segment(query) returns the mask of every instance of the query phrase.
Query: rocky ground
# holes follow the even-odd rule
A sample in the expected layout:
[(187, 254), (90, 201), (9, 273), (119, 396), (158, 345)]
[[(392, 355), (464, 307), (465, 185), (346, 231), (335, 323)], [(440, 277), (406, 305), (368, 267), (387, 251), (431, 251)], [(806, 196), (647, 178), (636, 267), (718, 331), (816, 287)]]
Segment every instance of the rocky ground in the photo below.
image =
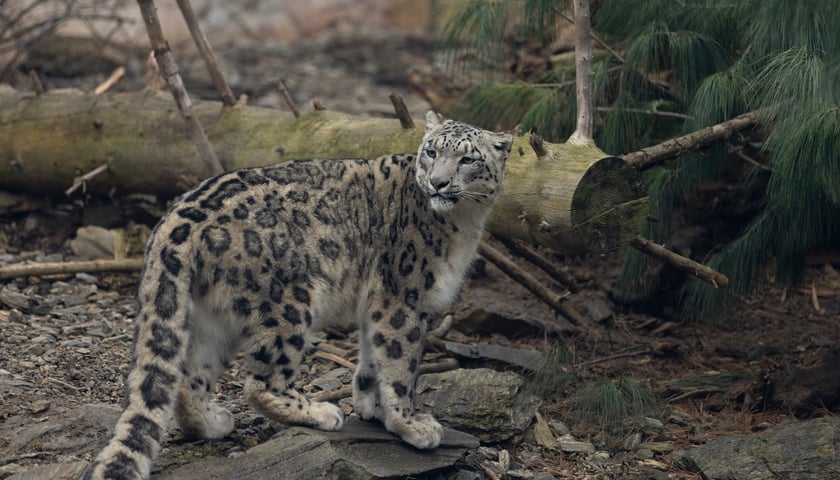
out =
[[(223, 478), (259, 478), (269, 456), (293, 443), (302, 451), (326, 452), (336, 478), (584, 478), (600, 479), (793, 478), (837, 478), (839, 426), (831, 417), (819, 419), (836, 407), (840, 333), (835, 324), (840, 312), (840, 276), (829, 263), (813, 265), (797, 288), (776, 287), (769, 277), (753, 296), (739, 300), (734, 310), (708, 323), (682, 324), (668, 297), (632, 309), (613, 302), (619, 258), (565, 257), (545, 252), (556, 264), (577, 276), (583, 289), (569, 300), (594, 321), (593, 334), (557, 339), (544, 334), (533, 324), (563, 320), (490, 265), (479, 263), (463, 294), (448, 341), (509, 347), (492, 360), (483, 353), (474, 358), (438, 348), (427, 354), (426, 363), (451, 368), (453, 357), (462, 369), (435, 374), (434, 382), (463, 385), (479, 366), (485, 380), (507, 371), (493, 388), (511, 393), (508, 402), (479, 402), (494, 396), (465, 391), (475, 404), (498, 403), (499, 409), (468, 418), (456, 408), (465, 401), (457, 395), (431, 395), (421, 401), (450, 426), (476, 437), (455, 437), (440, 453), (420, 458), (416, 471), (394, 470), (357, 460), (370, 457), (360, 445), (372, 442), (393, 455), (391, 465), (407, 465), (411, 452), (364, 426), (349, 428), (341, 438), (270, 424), (241, 401), (241, 367), (237, 364), (222, 377), (216, 397), (236, 415), (236, 430), (229, 438), (215, 442), (193, 441), (172, 430), (156, 467), (159, 478), (205, 478), (209, 470)], [(0, 281), (0, 478), (68, 478), (96, 453), (118, 413), (131, 351), (136, 274), (81, 274)], [(322, 42), (297, 49), (220, 50), (238, 92), (247, 92), (253, 103), (286, 108), (270, 79), (281, 75), (301, 106), (317, 96), (325, 106), (352, 113), (375, 115), (391, 114), (387, 94), (394, 90), (404, 94), (415, 117), (427, 107), (421, 99), (411, 96), (401, 74), (408, 66), (428, 61), (426, 39), (406, 38)], [(69, 241), (92, 217), (125, 227), (124, 211), (95, 198), (85, 202), (51, 205), (0, 217), (0, 265), (73, 259)], [(657, 409), (620, 432), (608, 436), (570, 414), (570, 399), (576, 386), (589, 380), (622, 376), (637, 378), (657, 395)], [(355, 361), (354, 332), (332, 330), (314, 340), (322, 354), (301, 372), (300, 387), (309, 394), (341, 398), (352, 373), (346, 362)], [(556, 342), (573, 354), (567, 369), (573, 380), (559, 392), (535, 401), (526, 383), (533, 365), (511, 360), (517, 348), (544, 353)], [(211, 92), (197, 61), (185, 59), (188, 87), (197, 92)], [(301, 464), (273, 463), (275, 469), (299, 468), (297, 478), (320, 478), (322, 471), (306, 470)], [(99, 82), (108, 71), (74, 77), (76, 86), (89, 87)], [(118, 87), (132, 90), (143, 83), (141, 68)], [(71, 80), (46, 77), (48, 86), (64, 85)], [(347, 398), (337, 400), (347, 415), (353, 411)], [(481, 426), (488, 419), (505, 423)], [(705, 444), (710, 450), (688, 449)], [(526, 411), (511, 415), (514, 406)]]

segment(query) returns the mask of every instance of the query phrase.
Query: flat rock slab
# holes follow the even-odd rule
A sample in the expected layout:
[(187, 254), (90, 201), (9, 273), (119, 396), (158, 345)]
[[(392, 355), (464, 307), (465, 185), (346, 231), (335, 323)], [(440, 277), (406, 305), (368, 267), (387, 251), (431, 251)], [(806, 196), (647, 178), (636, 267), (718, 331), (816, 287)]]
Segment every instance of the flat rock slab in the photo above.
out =
[(446, 428), (442, 445), (434, 450), (424, 451), (415, 449), (388, 432), (380, 425), (350, 417), (339, 432), (327, 432), (301, 427), (291, 427), (277, 434), (266, 442), (250, 449), (240, 456), (226, 458), (216, 457), (206, 458), (181, 466), (170, 468), (151, 477), (157, 480), (218, 480), (321, 479), (350, 480), (396, 478), (415, 476), (450, 466), (463, 457), (467, 450), (480, 446), (478, 440), (470, 435)]
[(699, 472), (704, 479), (711, 480), (747, 479), (754, 480), (819, 480), (840, 478), (840, 418), (827, 417), (806, 421), (789, 423), (776, 426), (758, 434), (721, 438), (713, 440), (704, 445), (675, 453), (675, 460), (683, 468)]
[(421, 375), (418, 380), (416, 401), (421, 410), (432, 412), (439, 421), (476, 436), (483, 442), (497, 442), (506, 440), (522, 432), (529, 427), (542, 400), (527, 390), (524, 379), (516, 372), (501, 372), (491, 369), (479, 368), (477, 369), (458, 369), (441, 373)]

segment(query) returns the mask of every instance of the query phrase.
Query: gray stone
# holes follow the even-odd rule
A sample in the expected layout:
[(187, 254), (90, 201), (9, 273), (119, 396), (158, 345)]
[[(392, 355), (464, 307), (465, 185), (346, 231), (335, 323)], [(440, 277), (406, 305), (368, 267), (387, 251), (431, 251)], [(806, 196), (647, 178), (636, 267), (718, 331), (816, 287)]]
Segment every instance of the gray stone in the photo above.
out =
[(539, 398), (527, 391), (523, 377), (513, 372), (500, 372), (490, 369), (459, 369), (448, 372), (420, 375), (417, 386), (417, 404), (420, 409), (433, 413), (443, 423), (476, 436), (483, 442), (496, 442), (503, 441), (523, 432), (530, 424), (541, 402)]
[(573, 438), (571, 435), (567, 434), (560, 437), (558, 439), (559, 448), (564, 452), (571, 453), (593, 453), (596, 451), (595, 447), (591, 442), (579, 441)]
[(78, 461), (70, 463), (58, 463), (35, 467), (24, 472), (18, 473), (7, 478), (6, 480), (72, 480), (80, 477), (87, 466), (87, 462)]
[(463, 470), (459, 470), (453, 479), (454, 480), (481, 480), (482, 476), (478, 473), (473, 471)]
[(233, 457), (213, 457), (201, 459), (186, 465), (168, 469), (151, 478), (158, 480), (262, 480), (271, 478), (355, 480), (414, 476), (451, 466), (470, 449), (478, 447), (478, 440), (470, 435), (446, 428), (442, 445), (435, 450), (421, 451), (409, 446), (377, 424), (362, 421), (350, 416), (341, 431), (327, 432), (301, 427), (290, 427), (277, 434), (266, 442)]
[(777, 426), (760, 433), (744, 436), (723, 437), (710, 441), (702, 446), (675, 452), (674, 457), (678, 465), (688, 470), (699, 472), (704, 479), (713, 480), (735, 479), (768, 480), (811, 480), (840, 478), (840, 449), (835, 447), (840, 441), (840, 418), (826, 417), (802, 422), (793, 422)]

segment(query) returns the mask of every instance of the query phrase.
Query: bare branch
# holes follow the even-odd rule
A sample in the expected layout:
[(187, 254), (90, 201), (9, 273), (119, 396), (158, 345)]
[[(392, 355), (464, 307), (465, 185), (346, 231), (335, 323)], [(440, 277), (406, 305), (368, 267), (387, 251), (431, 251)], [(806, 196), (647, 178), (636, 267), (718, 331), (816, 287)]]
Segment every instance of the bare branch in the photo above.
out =
[(115, 272), (119, 271), (130, 272), (139, 272), (142, 267), (142, 259), (119, 259), (115, 260), (103, 260), (68, 262), (55, 262), (24, 264), (18, 264), (2, 267), (0, 267), (0, 280), (29, 276), (39, 276), (61, 274), (67, 274), (101, 272)]
[(292, 112), (296, 118), (300, 116), (300, 112), (281, 78), (276, 78), (275, 82), (283, 97), (285, 102)]
[(631, 246), (643, 253), (657, 259), (710, 284), (716, 288), (726, 287), (729, 282), (728, 278), (721, 273), (705, 265), (699, 263), (689, 258), (680, 255), (637, 234), (635, 239), (631, 242)]
[(650, 168), (669, 159), (677, 157), (688, 151), (698, 150), (706, 147), (716, 141), (728, 138), (740, 131), (755, 126), (761, 111), (750, 111), (735, 118), (719, 124), (701, 129), (696, 131), (638, 151), (622, 155), (621, 158), (640, 170)]
[[(500, 252), (486, 242), (482, 241), (479, 246), (479, 251), (482, 256), (496, 266), (514, 280), (526, 288), (566, 318), (576, 326), (582, 328), (586, 327), (585, 321), (581, 315), (564, 301), (566, 295), (553, 292), (528, 273), (509, 260)], [(560, 326), (544, 325), (558, 333), (562, 332)]]
[(193, 111), (191, 101), (177, 67), (174, 56), (163, 34), (153, 0), (138, 0), (142, 15), (158, 65), (182, 116), (187, 126), (190, 138), (211, 175), (215, 175), (225, 172), (210, 144), (206, 134)]
[(210, 45), (199, 24), (195, 14), (188, 0), (176, 0), (195, 43), (206, 65), (214, 85), (218, 92), (224, 105), (228, 106), (232, 106), (236, 105), (236, 100), (219, 66), (215, 55)]
[(389, 97), (395, 110), (396, 115), (403, 129), (412, 129), (415, 125), (402, 96), (395, 92), (392, 92)]

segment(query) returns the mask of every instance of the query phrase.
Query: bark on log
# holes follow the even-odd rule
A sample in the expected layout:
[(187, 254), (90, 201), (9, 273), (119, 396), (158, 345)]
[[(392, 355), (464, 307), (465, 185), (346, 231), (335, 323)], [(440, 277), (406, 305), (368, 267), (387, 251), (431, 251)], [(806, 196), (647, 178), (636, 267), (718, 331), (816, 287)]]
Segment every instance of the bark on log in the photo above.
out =
[[(87, 183), (88, 191), (127, 193), (142, 192), (172, 197), (183, 192), (182, 178), (194, 178), (204, 169), (186, 135), (183, 122), (168, 95), (152, 92), (107, 94), (97, 97), (75, 91), (55, 90), (39, 96), (17, 92), (0, 92), (0, 189), (60, 195), (78, 175), (107, 163), (109, 170)], [(506, 172), (506, 185), (489, 227), (494, 233), (540, 244), (569, 253), (610, 251), (629, 245), (646, 220), (649, 207), (636, 170), (624, 160), (606, 155), (594, 146), (544, 143), (552, 155), (540, 159), (534, 154), (525, 137), (516, 138)], [(330, 111), (316, 111), (295, 118), (290, 114), (270, 109), (241, 106), (222, 108), (220, 102), (196, 101), (193, 107), (226, 170), (270, 164), (298, 158), (372, 158), (384, 154), (416, 152), (423, 128), (403, 129), (395, 120), (357, 117)]]

